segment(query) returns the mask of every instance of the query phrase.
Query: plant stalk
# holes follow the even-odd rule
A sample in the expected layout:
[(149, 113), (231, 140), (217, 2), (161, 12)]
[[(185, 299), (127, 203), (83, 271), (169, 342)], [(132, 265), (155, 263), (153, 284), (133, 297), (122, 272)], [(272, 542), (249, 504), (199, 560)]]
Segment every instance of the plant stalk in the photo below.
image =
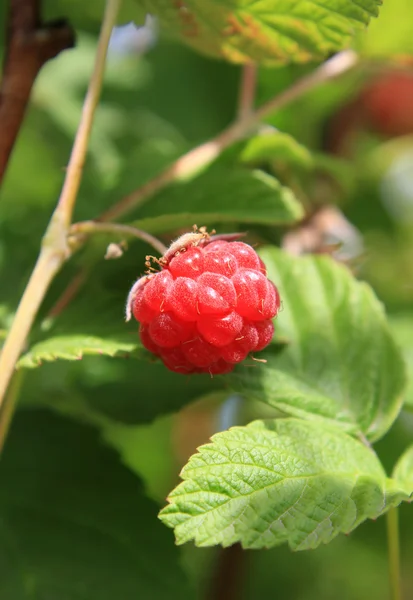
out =
[(390, 600), (402, 600), (401, 585), (400, 562), (399, 528), (398, 519), (398, 507), (391, 507), (386, 514), (387, 524), (388, 554), (389, 573), (390, 593)]
[(23, 369), (14, 374), (10, 383), (8, 390), (7, 401), (4, 403), (0, 421), (0, 455), (3, 450), (6, 438), (18, 399), (24, 378), (25, 372)]
[(121, 0), (107, 0), (105, 12), (100, 33), (94, 67), (83, 106), (81, 119), (78, 127), (63, 186), (56, 210), (63, 213), (67, 229), (70, 225), (85, 162), (88, 144), (93, 123), (94, 114), (99, 100), (103, 79), (108, 47), (112, 30), (116, 20)]
[(85, 100), (81, 118), (69, 162), (61, 194), (44, 237), (40, 254), (18, 307), (14, 320), (0, 356), (0, 450), (3, 446), (13, 414), (14, 406), (8, 407), (4, 401), (5, 395), (19, 357), (23, 349), (40, 306), (54, 277), (71, 253), (67, 240), (70, 225), (79, 187), (94, 115), (101, 89), (108, 46), (112, 29), (116, 21), (120, 0), (107, 0), (98, 45), (94, 68)]
[[(0, 408), (2, 412), (0, 416), (0, 432), (2, 428), (1, 420), (3, 412), (2, 403), (17, 362), (20, 355), (23, 350), (26, 340), (49, 285), (65, 260), (65, 256), (51, 248), (43, 248), (39, 256), (16, 312), (14, 320), (0, 355)], [(0, 440), (0, 450), (4, 440)]]
[(242, 69), (240, 86), (239, 90), (238, 107), (238, 119), (243, 120), (253, 112), (256, 92), (257, 72), (257, 68), (255, 64), (251, 63), (249, 64), (245, 64)]
[[(158, 252), (162, 255), (167, 251), (167, 247), (159, 240), (150, 234), (132, 226), (114, 223), (103, 223), (91, 221), (77, 222), (71, 226), (69, 231), (70, 235), (76, 236), (80, 234), (109, 234), (125, 237), (135, 237), (145, 242), (153, 247)], [(75, 248), (78, 243), (80, 243), (75, 241)]]

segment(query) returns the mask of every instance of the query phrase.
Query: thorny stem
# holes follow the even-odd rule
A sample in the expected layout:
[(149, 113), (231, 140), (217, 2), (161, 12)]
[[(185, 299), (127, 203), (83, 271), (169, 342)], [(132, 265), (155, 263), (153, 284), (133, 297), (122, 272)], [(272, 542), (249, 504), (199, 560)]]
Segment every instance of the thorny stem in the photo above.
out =
[(150, 234), (132, 226), (114, 223), (102, 223), (91, 221), (86, 221), (73, 224), (69, 230), (69, 235), (77, 236), (79, 234), (108, 233), (126, 237), (135, 237), (149, 244), (158, 252), (162, 255), (167, 251), (167, 247), (159, 240)]
[(78, 131), (70, 159), (61, 195), (44, 237), (40, 254), (17, 310), (14, 320), (0, 356), (0, 449), (3, 445), (13, 413), (13, 406), (9, 407), (4, 402), (5, 394), (14, 371), (16, 363), (22, 351), (37, 313), (52, 280), (70, 254), (70, 250), (67, 243), (67, 235), (79, 185), (94, 114), (102, 83), (106, 55), (111, 31), (115, 22), (120, 0), (107, 0), (97, 52), (93, 74), (90, 81)]
[(222, 151), (235, 142), (241, 139), (263, 119), (272, 113), (298, 98), (321, 83), (336, 77), (347, 71), (356, 65), (358, 61), (357, 54), (351, 50), (346, 50), (336, 55), (296, 82), (290, 87), (263, 105), (255, 111), (236, 121), (211, 140), (204, 143), (179, 158), (168, 168), (144, 185), (126, 196), (100, 216), (99, 220), (104, 221), (115, 220), (141, 205), (162, 188), (174, 181), (193, 175), (200, 169), (205, 167), (220, 155)]
[(400, 555), (399, 536), (398, 513), (398, 507), (392, 507), (386, 512), (387, 526), (388, 550), (389, 578), (390, 588), (390, 596), (391, 600), (402, 600), (400, 568)]

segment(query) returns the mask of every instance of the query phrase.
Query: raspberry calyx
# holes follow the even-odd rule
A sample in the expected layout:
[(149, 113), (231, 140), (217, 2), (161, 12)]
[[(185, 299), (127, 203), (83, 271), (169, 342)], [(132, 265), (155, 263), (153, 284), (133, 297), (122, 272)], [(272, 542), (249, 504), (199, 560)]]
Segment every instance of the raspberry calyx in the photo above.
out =
[(273, 318), (277, 316), (280, 306), (280, 298), (277, 288), (267, 279), (265, 265), (251, 246), (239, 241), (232, 241), (235, 235), (211, 237), (203, 227), (191, 233), (184, 234), (173, 243), (162, 258), (154, 260), (162, 270), (154, 272), (147, 256), (148, 273), (136, 281), (129, 294), (126, 309), (127, 321), (133, 316), (140, 324), (140, 338), (145, 348), (160, 358), (168, 369), (182, 374), (199, 373), (221, 374), (229, 372), (252, 352), (260, 351), (270, 343), (274, 332)]

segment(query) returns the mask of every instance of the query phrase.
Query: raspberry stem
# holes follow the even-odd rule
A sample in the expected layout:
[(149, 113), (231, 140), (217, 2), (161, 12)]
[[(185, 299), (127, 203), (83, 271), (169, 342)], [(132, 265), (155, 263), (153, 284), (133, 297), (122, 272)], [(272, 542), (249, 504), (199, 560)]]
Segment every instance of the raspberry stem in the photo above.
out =
[(112, 30), (115, 23), (121, 0), (107, 0), (106, 7), (99, 38), (94, 67), (83, 106), (81, 119), (78, 127), (63, 186), (56, 210), (64, 215), (66, 226), (69, 228), (80, 184), (95, 113), (99, 100), (103, 80), (108, 47)]
[(94, 68), (89, 84), (78, 129), (69, 162), (61, 194), (44, 236), (40, 253), (35, 266), (18, 307), (15, 317), (0, 356), (0, 451), (4, 444), (15, 406), (4, 401), (6, 392), (14, 372), (16, 363), (23, 349), (39, 308), (54, 277), (71, 254), (67, 238), (81, 178), (95, 111), (101, 90), (108, 45), (111, 33), (120, 4), (120, 0), (107, 0), (96, 56)]
[(132, 226), (114, 223), (102, 223), (91, 221), (84, 221), (72, 225), (69, 230), (69, 236), (76, 236), (71, 245), (74, 250), (78, 245), (82, 245), (84, 240), (82, 238), (78, 239), (79, 234), (100, 234), (108, 233), (124, 237), (135, 237), (149, 244), (158, 252), (162, 255), (167, 251), (167, 247), (159, 240), (150, 234)]

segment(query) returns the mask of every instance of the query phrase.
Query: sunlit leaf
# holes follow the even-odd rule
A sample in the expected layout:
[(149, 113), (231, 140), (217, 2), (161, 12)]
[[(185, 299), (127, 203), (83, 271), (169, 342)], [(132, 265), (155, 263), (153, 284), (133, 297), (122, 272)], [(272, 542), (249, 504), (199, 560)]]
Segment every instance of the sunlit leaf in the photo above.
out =
[(237, 170), (229, 170), (218, 168), (205, 173), (191, 181), (175, 184), (159, 194), (140, 210), (138, 222), (133, 223), (142, 230), (158, 233), (184, 227), (191, 228), (195, 223), (199, 226), (212, 224), (217, 227), (223, 223), (251, 223), (267, 225), (285, 225), (293, 223), (303, 217), (303, 208), (290, 190), (282, 185), (273, 177), (261, 171)]
[(262, 0), (258, 2), (246, 2), (242, 0), (189, 0), (173, 2), (166, 0), (138, 0), (137, 4), (159, 18), (161, 25), (190, 46), (206, 54), (238, 63), (253, 61), (269, 65), (278, 65), (293, 62), (302, 62), (321, 59), (336, 51), (348, 46), (356, 31), (362, 29), (368, 24), (371, 17), (377, 16), (381, 0), (303, 0), (299, 2), (295, 0)]
[(402, 351), (408, 370), (408, 384), (405, 391), (404, 398), (404, 407), (407, 409), (413, 410), (413, 316), (406, 314), (404, 315), (392, 315), (389, 319), (390, 328), (394, 336)]
[(161, 519), (169, 526), (174, 528), (178, 545), (193, 539), (198, 546), (221, 544), (225, 546), (240, 542), (244, 548), (266, 548), (287, 542), (293, 550), (311, 549), (330, 541), (340, 533), (348, 533), (367, 518), (375, 518), (389, 508), (409, 498), (402, 486), (387, 478), (376, 455), (363, 444), (345, 433), (320, 423), (312, 423), (294, 419), (282, 419), (274, 421), (257, 421), (246, 427), (237, 427), (213, 436), (212, 443), (199, 447), (199, 453), (191, 457), (181, 474), (184, 480), (169, 496), (169, 504), (160, 514)]
[(413, 446), (410, 446), (402, 455), (398, 461), (394, 469), (393, 474), (394, 479), (399, 483), (409, 490), (413, 496)]
[(247, 397), (264, 401), (287, 413), (306, 418), (323, 418), (332, 420), (348, 431), (362, 432), (370, 439), (377, 440), (389, 429), (401, 408), (406, 381), (404, 362), (390, 333), (381, 305), (367, 285), (356, 281), (347, 269), (327, 257), (293, 257), (275, 248), (262, 250), (261, 255), (267, 267), (269, 278), (279, 287), (283, 307), (276, 321), (277, 333), (289, 341), (284, 351), (277, 354), (263, 352), (261, 356), (268, 360), (267, 364), (249, 368), (238, 367), (234, 380), (236, 388)]
[(288, 134), (280, 132), (273, 132), (255, 136), (250, 139), (243, 150), (241, 155), (241, 159), (246, 162), (250, 162), (277, 161), (298, 167), (308, 169), (313, 166), (313, 159), (309, 150)]

